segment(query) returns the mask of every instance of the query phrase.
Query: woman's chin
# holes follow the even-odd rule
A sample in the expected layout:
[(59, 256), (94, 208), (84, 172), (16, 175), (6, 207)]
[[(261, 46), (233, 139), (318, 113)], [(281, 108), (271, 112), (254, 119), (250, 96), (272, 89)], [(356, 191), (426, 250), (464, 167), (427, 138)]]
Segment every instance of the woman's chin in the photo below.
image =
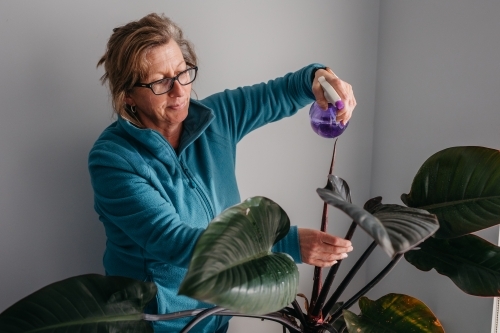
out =
[(165, 115), (165, 119), (167, 119), (169, 123), (174, 124), (179, 124), (181, 123), (187, 118), (188, 114), (188, 110), (189, 109), (185, 108), (184, 109), (176, 110), (169, 109), (167, 110)]

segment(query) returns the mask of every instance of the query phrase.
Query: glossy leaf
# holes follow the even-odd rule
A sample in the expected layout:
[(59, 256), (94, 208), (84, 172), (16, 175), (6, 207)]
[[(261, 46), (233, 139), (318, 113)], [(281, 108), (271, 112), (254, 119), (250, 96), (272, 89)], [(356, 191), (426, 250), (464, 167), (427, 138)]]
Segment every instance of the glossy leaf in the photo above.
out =
[[(394, 250), (388, 233), (380, 221), (366, 210), (354, 204), (350, 203), (339, 189), (338, 183), (345, 183), (344, 180), (336, 176), (330, 175), (329, 180), (330, 185), (323, 189), (317, 189), (317, 192), (321, 199), (330, 205), (335, 207), (341, 210), (350, 217), (377, 242), (377, 243), (389, 256), (393, 256)], [(342, 188), (346, 188), (344, 185)]]
[(350, 193), (350, 189), (346, 181), (343, 179), (337, 176), (333, 175), (329, 175), (328, 178), (328, 182), (326, 188), (327, 189), (331, 190), (333, 194), (339, 196), (341, 199), (350, 203), (352, 202)]
[(405, 255), (406, 260), (419, 269), (424, 271), (428, 271), (434, 268), (437, 272), (450, 278), (460, 289), (469, 294), (479, 296), (500, 296), (500, 248), (497, 246), (475, 235), (468, 235), (457, 238), (451, 239), (439, 239), (431, 238), (420, 245), (420, 249), (408, 252)]
[(359, 333), (357, 332), (369, 333), (444, 333), (442, 325), (432, 312), (424, 303), (417, 299), (406, 295), (398, 294), (389, 294), (375, 301), (370, 300), (364, 296), (359, 300), (359, 304), (361, 311), (361, 315), (359, 316), (347, 310), (343, 311), (347, 327), (349, 333)]
[(373, 201), (368, 211), (373, 214), (382, 224), (388, 232), (395, 253), (404, 253), (410, 250), (435, 233), (439, 229), (439, 224), (435, 215), (431, 214), (424, 210), (412, 208), (391, 204), (373, 204)]
[(460, 236), (493, 226), (500, 223), (500, 151), (482, 147), (454, 147), (440, 151), (429, 158), (421, 167), (414, 178), (409, 194), (404, 194), (400, 197), (407, 206), (421, 208), (437, 215), (441, 226), (436, 234), (437, 238), (451, 238)]
[(148, 302), (157, 294), (156, 284), (149, 282), (142, 282), (123, 277), (106, 277), (94, 274), (89, 274), (70, 278), (47, 286), (19, 301), (0, 314), (0, 333), (47, 333), (72, 332), (89, 333), (122, 332), (153, 332), (152, 327), (149, 323), (143, 320), (143, 310)]
[(226, 210), (211, 222), (198, 241), (194, 251), (188, 272), (181, 286), (179, 293), (242, 313), (251, 314), (264, 314), (282, 309), (295, 299), (298, 283), (298, 268), (287, 254), (271, 252), (272, 246), (289, 232), (289, 218), (279, 205), (269, 199), (261, 197), (254, 197)]
[[(435, 216), (423, 210), (405, 207), (397, 205), (382, 205), (380, 196), (370, 200), (365, 204), (364, 209), (348, 202), (344, 199), (339, 191), (339, 186), (333, 184), (325, 189), (318, 189), (317, 192), (324, 201), (333, 206), (340, 209), (349, 216), (379, 244), (389, 256), (408, 251), (435, 233), (439, 226)], [(338, 183), (338, 177), (330, 178)]]

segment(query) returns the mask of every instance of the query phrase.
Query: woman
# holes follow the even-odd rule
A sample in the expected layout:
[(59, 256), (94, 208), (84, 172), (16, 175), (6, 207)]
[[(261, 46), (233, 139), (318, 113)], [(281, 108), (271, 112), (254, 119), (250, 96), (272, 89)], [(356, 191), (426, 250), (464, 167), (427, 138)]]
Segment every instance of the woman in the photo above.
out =
[[(190, 99), (192, 82), (196, 79), (197, 60), (193, 49), (178, 27), (166, 17), (150, 14), (140, 20), (115, 29), (109, 40), (106, 52), (97, 65), (104, 65), (105, 73), (101, 81), (109, 84), (118, 120), (105, 129), (89, 154), (89, 169), (95, 196), (95, 208), (105, 227), (107, 238), (106, 250), (103, 261), (107, 274), (126, 276), (141, 280), (154, 281), (158, 287), (156, 301), (147, 311), (157, 313), (167, 313), (205, 307), (209, 305), (176, 294), (185, 274), (196, 241), (211, 220), (225, 209), (240, 202), (235, 173), (235, 158), (236, 144), (244, 135), (261, 126), (291, 115), (315, 99), (326, 108), (326, 103), (317, 79), (321, 74), (337, 89), (346, 106), (340, 116), (344, 122), (348, 121), (356, 104), (351, 87), (320, 65), (312, 65), (267, 83), (225, 91), (199, 101)], [(339, 259), (345, 258), (352, 247), (349, 241), (315, 230), (291, 227), (289, 234), (272, 249), (290, 254), (295, 261), (323, 267), (332, 265)], [(210, 317), (196, 327), (202, 332), (226, 332), (228, 317)], [(190, 318), (179, 320), (154, 323), (155, 332), (178, 332)]]

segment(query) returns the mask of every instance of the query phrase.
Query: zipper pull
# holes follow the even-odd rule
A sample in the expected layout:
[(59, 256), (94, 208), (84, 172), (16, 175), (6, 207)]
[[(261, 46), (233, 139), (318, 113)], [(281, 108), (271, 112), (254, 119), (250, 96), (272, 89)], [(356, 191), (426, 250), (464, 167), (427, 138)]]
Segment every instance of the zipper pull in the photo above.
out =
[(189, 186), (194, 189), (196, 188), (196, 186), (193, 181), (189, 171), (188, 169), (182, 160), (180, 162), (181, 167), (183, 170), (188, 180)]

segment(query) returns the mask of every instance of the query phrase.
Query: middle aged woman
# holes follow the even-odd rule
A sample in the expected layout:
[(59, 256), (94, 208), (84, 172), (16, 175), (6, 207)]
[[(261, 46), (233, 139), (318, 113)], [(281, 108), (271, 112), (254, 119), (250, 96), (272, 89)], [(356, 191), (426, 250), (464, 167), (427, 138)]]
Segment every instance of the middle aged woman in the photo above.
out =
[[(198, 68), (196, 56), (191, 45), (184, 37), (179, 27), (163, 15), (151, 14), (115, 29), (108, 42), (107, 50), (97, 65), (104, 65), (105, 71), (102, 82), (108, 82), (118, 120), (104, 130), (89, 154), (89, 169), (95, 196), (95, 208), (106, 230), (107, 240), (103, 261), (107, 275), (119, 275), (156, 283), (158, 290), (156, 300), (147, 311), (153, 313), (167, 313), (210, 306), (190, 298), (176, 295), (187, 269), (194, 245), (210, 221), (225, 209), (240, 202), (235, 173), (236, 144), (247, 134), (258, 127), (291, 115), (315, 100), (326, 109), (326, 103), (317, 79), (321, 75), (337, 90), (346, 105), (339, 118), (344, 122), (348, 121), (356, 104), (351, 86), (338, 78), (322, 65), (314, 64), (266, 83), (221, 92), (198, 101), (191, 99), (191, 83), (195, 80)], [(292, 226), (287, 236), (274, 246), (273, 251), (289, 253), (296, 262), (326, 267), (347, 256), (352, 247), (349, 241), (320, 231)], [(228, 317), (210, 317), (195, 328), (202, 332), (226, 332)], [(179, 332), (190, 318), (154, 323), (155, 332)]]

